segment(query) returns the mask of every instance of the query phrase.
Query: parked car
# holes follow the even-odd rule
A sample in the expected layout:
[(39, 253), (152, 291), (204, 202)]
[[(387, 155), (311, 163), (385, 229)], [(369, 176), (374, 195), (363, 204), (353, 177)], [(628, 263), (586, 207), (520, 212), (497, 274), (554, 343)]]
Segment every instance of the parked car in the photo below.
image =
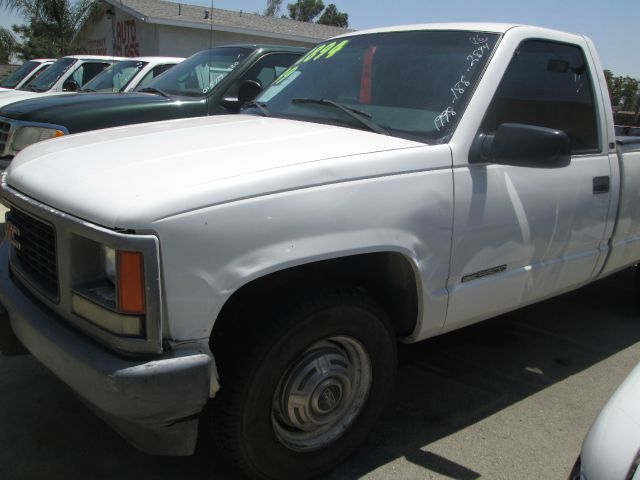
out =
[[(1, 180), (1, 199), (7, 207), (7, 240), (0, 248), (0, 324), (4, 345), (24, 346), (137, 447), (154, 454), (186, 455), (194, 451), (199, 430), (218, 438), (225, 457), (254, 478), (295, 479), (319, 476), (343, 460), (363, 442), (393, 390), (397, 341), (416, 342), (575, 289), (635, 263), (640, 259), (640, 144), (631, 137), (617, 143), (603, 71), (592, 42), (584, 36), (528, 26), (478, 23), (411, 26), (355, 32), (321, 43), (280, 75), (241, 115), (172, 120), (83, 133), (36, 144), (19, 153)], [(210, 81), (207, 61), (191, 59), (175, 67), (150, 85), (158, 94), (139, 96), (138, 110), (172, 104), (180, 99), (206, 108), (202, 90), (222, 85), (233, 63), (217, 63)], [(242, 86), (236, 77), (207, 108), (238, 104)], [(115, 111), (124, 95), (107, 97)], [(205, 69), (181, 69), (196, 64)]]
[(55, 62), (55, 59), (34, 59), (24, 63), (16, 70), (4, 79), (0, 84), (0, 93), (13, 90), (18, 89), (27, 84), (46, 70), (46, 68)]
[[(6, 132), (5, 137), (0, 136), (0, 162), (7, 164), (19, 150), (37, 141), (49, 138), (54, 135), (65, 135), (110, 127), (168, 119), (234, 113), (238, 112), (242, 103), (249, 101), (308, 50), (298, 47), (253, 45), (217, 47), (197, 53), (146, 85), (138, 86), (135, 93), (124, 95), (109, 93), (105, 94), (52, 96), (15, 103), (0, 108), (0, 131)], [(28, 138), (19, 132), (28, 132), (34, 132)]]
[(77, 90), (83, 86), (110, 65), (122, 59), (121, 57), (115, 57), (84, 55), (73, 55), (60, 58), (50, 65), (43, 73), (17, 89), (0, 94), (0, 107), (19, 101), (55, 93)]
[(116, 93), (130, 92), (139, 87), (144, 88), (153, 80), (163, 73), (184, 60), (182, 57), (138, 57), (120, 61), (108, 67), (81, 88), (80, 92)]
[(633, 370), (607, 402), (594, 421), (584, 440), (580, 456), (569, 478), (571, 480), (640, 480), (640, 364)]

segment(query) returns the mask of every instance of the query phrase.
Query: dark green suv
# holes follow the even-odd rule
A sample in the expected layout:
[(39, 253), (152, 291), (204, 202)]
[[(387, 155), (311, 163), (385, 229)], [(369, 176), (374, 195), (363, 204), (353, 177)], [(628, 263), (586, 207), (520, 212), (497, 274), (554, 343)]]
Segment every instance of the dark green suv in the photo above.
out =
[(305, 53), (307, 49), (298, 47), (255, 45), (234, 45), (209, 49), (197, 53), (163, 74), (141, 89), (132, 93), (84, 93), (68, 95), (58, 95), (15, 102), (0, 109), (0, 168), (7, 165), (13, 156), (28, 145), (47, 139), (69, 134), (124, 125), (180, 118), (235, 113)]

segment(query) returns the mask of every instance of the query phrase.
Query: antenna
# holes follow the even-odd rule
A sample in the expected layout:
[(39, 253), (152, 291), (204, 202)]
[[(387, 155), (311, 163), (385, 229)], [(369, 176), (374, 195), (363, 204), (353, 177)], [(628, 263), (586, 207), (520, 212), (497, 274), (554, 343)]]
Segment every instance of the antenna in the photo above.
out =
[(115, 75), (114, 69), (115, 64), (116, 42), (116, 34), (114, 26), (115, 22), (115, 13), (110, 18), (111, 22), (111, 26), (112, 46), (112, 59), (111, 72), (112, 76), (111, 81), (112, 88), (111, 92), (114, 93)]
[(211, 74), (212, 52), (212, 48), (213, 26), (213, 0), (211, 0), (211, 5), (208, 17), (209, 17), (210, 23), (209, 47), (209, 51), (208, 74), (208, 79), (207, 92), (211, 87)]

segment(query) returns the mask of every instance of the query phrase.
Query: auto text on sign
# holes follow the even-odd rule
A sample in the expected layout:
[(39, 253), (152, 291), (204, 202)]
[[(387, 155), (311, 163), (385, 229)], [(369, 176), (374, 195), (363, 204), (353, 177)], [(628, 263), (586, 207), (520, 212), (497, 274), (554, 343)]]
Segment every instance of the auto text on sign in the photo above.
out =
[(136, 24), (135, 20), (124, 20), (116, 23), (116, 39), (115, 56), (134, 57), (139, 56), (139, 42), (137, 41), (136, 28)]

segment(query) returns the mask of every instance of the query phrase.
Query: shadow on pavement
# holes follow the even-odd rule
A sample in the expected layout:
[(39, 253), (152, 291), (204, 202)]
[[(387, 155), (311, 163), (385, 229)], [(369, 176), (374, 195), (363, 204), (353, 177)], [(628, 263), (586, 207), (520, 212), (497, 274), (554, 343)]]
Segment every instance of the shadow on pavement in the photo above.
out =
[[(359, 478), (396, 459), (403, 458), (424, 470), (424, 478), (428, 478), (429, 472), (463, 480), (480, 478), (480, 474), (436, 454), (423, 450), (425, 446), (486, 418), (572, 375), (576, 374), (640, 341), (640, 324), (635, 308), (631, 271), (627, 270), (579, 290), (431, 340), (401, 347), (398, 379), (392, 400), (383, 417), (358, 453), (327, 478), (336, 479)], [(88, 410), (43, 367), (30, 357), (0, 358), (0, 478), (61, 480), (88, 479), (148, 480), (153, 479), (240, 479), (215, 452), (199, 452), (194, 458), (160, 458), (137, 452)]]
[(455, 332), (401, 348), (401, 363), (395, 395), (385, 415), (361, 452), (329, 478), (358, 478), (387, 463), (401, 457), (432, 472), (456, 479), (479, 479), (480, 474), (422, 449), (429, 444), (482, 420), (635, 344), (640, 341), (640, 327), (633, 288), (633, 271), (627, 270), (581, 289)]

